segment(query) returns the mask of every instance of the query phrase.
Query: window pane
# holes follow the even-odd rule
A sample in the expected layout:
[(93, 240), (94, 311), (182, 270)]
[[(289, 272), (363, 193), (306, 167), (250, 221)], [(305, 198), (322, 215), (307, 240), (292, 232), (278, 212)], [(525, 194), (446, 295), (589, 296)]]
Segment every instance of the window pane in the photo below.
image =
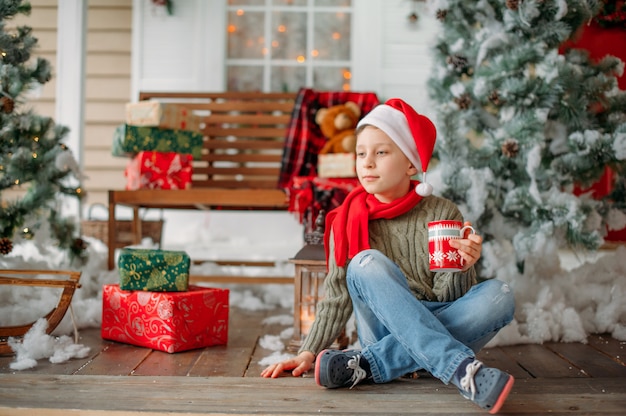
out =
[(336, 13), (315, 13), (314, 21), (314, 44), (313, 57), (317, 59), (328, 60), (350, 60), (350, 30), (351, 26), (349, 14), (338, 12)]
[(336, 7), (351, 6), (351, 0), (315, 0), (314, 3), (315, 6), (334, 6)]
[(313, 88), (320, 90), (331, 90), (335, 91), (340, 90), (346, 91), (350, 90), (350, 83), (351, 73), (349, 68), (335, 67), (318, 67), (313, 69)]
[(306, 13), (282, 12), (274, 12), (272, 15), (272, 26), (274, 38), (272, 40), (272, 59), (284, 59), (301, 61), (306, 58)]
[(228, 70), (228, 75), (227, 84), (228, 82), (227, 90), (232, 91), (263, 91), (263, 67), (257, 66), (230, 66)]
[(264, 36), (264, 30), (263, 32), (264, 22), (263, 13), (259, 12), (249, 12), (243, 13), (233, 12), (229, 12), (229, 24), (227, 28), (228, 32), (228, 58), (234, 58), (261, 59), (265, 53)]
[(297, 92), (302, 87), (306, 86), (306, 68), (302, 67), (272, 67), (271, 78), (271, 92)]

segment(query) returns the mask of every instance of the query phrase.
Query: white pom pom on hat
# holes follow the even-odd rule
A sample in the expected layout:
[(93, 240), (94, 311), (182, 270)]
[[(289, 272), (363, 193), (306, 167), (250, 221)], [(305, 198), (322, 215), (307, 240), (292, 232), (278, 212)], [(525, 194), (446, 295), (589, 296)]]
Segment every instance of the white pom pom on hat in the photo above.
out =
[(426, 180), (426, 173), (434, 149), (436, 138), (436, 128), (429, 118), (416, 112), (411, 106), (401, 99), (393, 98), (388, 100), (383, 104), (377, 106), (359, 121), (357, 128), (363, 125), (372, 125), (386, 133), (403, 152), (414, 166), (422, 169), (423, 175), (423, 180), (415, 189), (416, 193), (422, 196), (432, 195), (433, 188)]

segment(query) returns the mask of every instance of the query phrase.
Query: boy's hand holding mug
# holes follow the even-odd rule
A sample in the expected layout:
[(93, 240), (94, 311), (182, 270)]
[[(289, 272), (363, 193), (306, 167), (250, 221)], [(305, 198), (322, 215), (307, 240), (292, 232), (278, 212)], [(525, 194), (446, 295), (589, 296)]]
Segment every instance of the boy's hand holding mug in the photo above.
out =
[(482, 237), (475, 233), (475, 231), (470, 222), (461, 223), (460, 221), (444, 220), (438, 221), (428, 222), (428, 237), (430, 270), (438, 272), (449, 272), (466, 271), (478, 261), (480, 257), (482, 248)]

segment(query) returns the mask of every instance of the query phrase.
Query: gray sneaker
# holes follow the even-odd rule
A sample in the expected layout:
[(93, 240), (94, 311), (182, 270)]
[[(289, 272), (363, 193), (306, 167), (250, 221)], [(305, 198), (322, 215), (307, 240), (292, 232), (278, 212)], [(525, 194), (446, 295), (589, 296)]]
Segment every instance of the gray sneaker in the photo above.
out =
[(498, 369), (493, 368), (483, 367), (482, 362), (475, 360), (467, 365), (465, 376), (460, 379), (460, 392), (463, 397), (472, 401), (482, 408), (488, 410), (490, 414), (494, 414), (499, 411), (511, 390), (514, 383), (514, 377)]
[(335, 350), (324, 350), (318, 356), (316, 360), (315, 373), (315, 380), (318, 385), (328, 388), (336, 388), (350, 385), (351, 388), (361, 381), (372, 376), (367, 361), (361, 356), (360, 351), (352, 350), (341, 351)]

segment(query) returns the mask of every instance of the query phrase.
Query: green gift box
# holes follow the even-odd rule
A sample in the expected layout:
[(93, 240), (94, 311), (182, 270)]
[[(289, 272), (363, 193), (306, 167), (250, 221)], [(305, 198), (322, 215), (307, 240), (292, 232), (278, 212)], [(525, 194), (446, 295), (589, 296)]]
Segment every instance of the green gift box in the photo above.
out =
[(120, 289), (125, 290), (162, 291), (180, 292), (188, 290), (190, 261), (189, 255), (183, 251), (176, 251), (148, 249), (122, 248), (119, 258), (118, 265), (120, 280)]
[(131, 157), (142, 151), (173, 152), (192, 155), (194, 159), (200, 159), (202, 150), (203, 140), (203, 134), (194, 131), (171, 129), (143, 126), (134, 126), (123, 124), (116, 128), (113, 139), (112, 152), (113, 156)]

